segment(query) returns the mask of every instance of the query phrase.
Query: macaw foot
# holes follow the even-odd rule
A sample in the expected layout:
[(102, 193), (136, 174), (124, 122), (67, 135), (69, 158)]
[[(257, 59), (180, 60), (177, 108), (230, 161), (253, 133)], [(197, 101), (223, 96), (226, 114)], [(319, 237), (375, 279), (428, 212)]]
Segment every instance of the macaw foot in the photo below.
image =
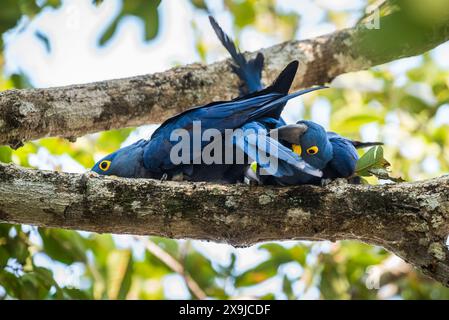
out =
[(247, 167), (245, 172), (244, 179), (243, 183), (252, 186), (256, 186), (262, 184), (257, 174), (257, 164), (258, 163), (254, 162), (249, 166)]
[(102, 176), (94, 171), (88, 171), (84, 173), (83, 176), (87, 178), (97, 177)]
[(168, 177), (167, 173), (164, 173), (160, 179), (160, 182), (163, 182), (167, 180), (168, 178)]
[(184, 178), (183, 173), (181, 173), (174, 175), (171, 179), (172, 181), (176, 181), (179, 182), (184, 181)]
[(250, 186), (258, 186), (259, 184), (259, 182), (253, 179), (247, 178), (249, 177), (244, 177), (244, 179), (243, 183)]
[(362, 183), (362, 178), (358, 176), (354, 176), (349, 178), (348, 179), (348, 183), (353, 184), (362, 184), (363, 182)]

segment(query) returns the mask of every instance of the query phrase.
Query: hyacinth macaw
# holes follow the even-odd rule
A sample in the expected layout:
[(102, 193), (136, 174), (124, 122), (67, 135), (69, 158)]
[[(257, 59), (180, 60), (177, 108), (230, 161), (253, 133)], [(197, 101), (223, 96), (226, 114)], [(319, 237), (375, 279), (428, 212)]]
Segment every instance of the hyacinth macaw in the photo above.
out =
[[(149, 140), (140, 140), (129, 146), (122, 148), (98, 161), (91, 170), (100, 174), (129, 177), (178, 179), (181, 175), (182, 180), (197, 181), (210, 181), (228, 183), (243, 182), (244, 174), (248, 166), (248, 154), (258, 154), (254, 146), (245, 142), (239, 144), (242, 140), (236, 140), (231, 149), (240, 148), (247, 154), (243, 163), (217, 164), (206, 164), (200, 161), (196, 162), (200, 154), (192, 149), (194, 124), (197, 120), (201, 122), (200, 136), (208, 129), (214, 129), (223, 134), (226, 129), (235, 129), (242, 128), (249, 123), (261, 123), (267, 128), (274, 128), (284, 124), (280, 119), (280, 115), (287, 101), (303, 94), (322, 88), (316, 87), (288, 94), (290, 87), (295, 76), (298, 65), (297, 61), (291, 62), (280, 74), (272, 85), (262, 90), (261, 73), (263, 66), (263, 56), (259, 54), (256, 58), (247, 62), (243, 55), (238, 53), (231, 40), (223, 33), (226, 46), (235, 62), (234, 70), (239, 76), (250, 93), (229, 101), (220, 101), (189, 109), (163, 122)], [(291, 150), (265, 134), (265, 141), (277, 145), (278, 152), (276, 159), (312, 176), (322, 176), (321, 172), (307, 163)], [(189, 155), (186, 163), (173, 163), (170, 153), (179, 141), (172, 139), (172, 134), (181, 128), (189, 133)], [(202, 141), (198, 151), (202, 151), (210, 142)], [(281, 176), (282, 172), (272, 173)]]
[[(333, 132), (326, 132), (324, 128), (318, 124), (311, 121), (299, 121), (293, 125), (286, 125), (278, 113), (273, 117), (246, 123), (242, 128), (251, 129), (258, 133), (255, 138), (259, 144), (250, 144), (242, 139), (237, 143), (242, 149), (246, 148), (246, 152), (254, 160), (258, 160), (259, 155), (255, 149), (271, 144), (275, 144), (272, 139), (267, 138), (267, 136), (276, 136), (282, 147), (278, 145), (279, 151), (284, 153), (290, 150), (298, 155), (313, 167), (323, 171), (323, 176), (312, 175), (297, 167), (291, 165), (287, 162), (280, 160), (277, 171), (273, 172), (256, 163), (248, 167), (245, 171), (246, 179), (262, 184), (291, 185), (311, 183), (318, 184), (324, 179), (348, 178), (354, 175), (356, 164), (358, 160), (358, 155), (356, 149), (382, 144), (378, 142), (361, 142), (348, 139)], [(210, 21), (219, 39), (230, 54), (235, 64), (233, 69), (246, 84), (246, 92), (253, 92), (262, 88), (261, 77), (261, 72), (263, 65), (263, 56), (258, 55), (254, 61), (258, 63), (246, 63), (244, 56), (239, 53), (235, 47), (233, 42), (211, 16)], [(277, 110), (282, 111), (283, 105)]]
[(333, 132), (326, 132), (324, 128), (320, 125), (311, 121), (302, 120), (295, 124), (283, 126), (270, 131), (268, 135), (276, 135), (279, 142), (283, 145), (291, 149), (297, 154), (307, 163), (323, 172), (322, 177), (312, 176), (287, 164), (290, 168), (293, 174), (278, 176), (262, 173), (263, 167), (256, 165), (251, 166), (246, 173), (246, 178), (250, 181), (262, 184), (285, 185), (312, 184), (320, 184), (324, 181), (339, 178), (349, 178), (353, 176), (355, 172), (357, 162), (359, 158), (356, 149), (383, 144), (379, 142), (364, 142), (354, 141), (339, 135)]

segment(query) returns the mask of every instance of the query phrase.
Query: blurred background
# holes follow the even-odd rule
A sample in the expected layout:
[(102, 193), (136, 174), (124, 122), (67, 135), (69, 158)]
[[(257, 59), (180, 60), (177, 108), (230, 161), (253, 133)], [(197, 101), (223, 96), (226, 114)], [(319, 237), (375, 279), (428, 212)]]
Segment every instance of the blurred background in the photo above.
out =
[[(187, 299), (212, 298), (301, 299), (449, 299), (449, 289), (420, 275), (400, 259), (380, 248), (352, 241), (330, 242), (278, 242), (237, 249), (227, 245), (206, 242), (120, 235), (100, 235), (92, 233), (0, 224), (0, 299)], [(98, 1), (86, 0), (2, 0), (0, 11), (0, 90), (34, 87), (48, 87), (82, 83), (163, 71), (173, 66), (196, 62), (210, 63), (227, 57), (209, 25), (207, 14), (212, 14), (227, 32), (235, 38), (242, 50), (255, 50), (292, 39), (305, 39), (355, 25), (375, 1), (359, 0), (280, 1), (272, 0), (184, 0), (172, 1), (138, 0), (129, 1), (113, 0)], [(424, 55), (396, 61), (364, 71), (342, 75), (332, 82), (331, 89), (296, 99), (285, 108), (284, 117), (289, 122), (311, 119), (340, 134), (361, 140), (379, 140), (385, 142), (385, 157), (391, 164), (392, 175), (411, 181), (435, 177), (449, 171), (449, 44), (444, 44)], [(34, 168), (70, 172), (85, 172), (102, 156), (139, 139), (149, 137), (158, 124), (149, 124), (142, 127), (97, 133), (80, 138), (75, 143), (59, 138), (48, 138), (27, 143), (17, 151), (0, 145), (0, 161)], [(378, 183), (375, 178), (369, 178), (370, 183)]]

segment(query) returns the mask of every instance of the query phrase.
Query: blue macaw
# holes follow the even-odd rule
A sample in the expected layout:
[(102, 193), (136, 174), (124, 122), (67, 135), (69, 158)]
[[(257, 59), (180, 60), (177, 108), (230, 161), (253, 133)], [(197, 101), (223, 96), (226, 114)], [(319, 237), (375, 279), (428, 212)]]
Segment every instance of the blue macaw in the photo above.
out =
[[(238, 53), (231, 40), (223, 33), (226, 38), (220, 38), (230, 52), (236, 64), (233, 68), (245, 84), (250, 93), (229, 101), (220, 101), (190, 109), (166, 120), (153, 134), (150, 140), (141, 140), (129, 146), (122, 148), (98, 161), (91, 170), (104, 175), (113, 175), (125, 177), (161, 178), (176, 179), (180, 176), (183, 180), (196, 181), (210, 181), (228, 183), (242, 182), (248, 163), (248, 152), (254, 153), (254, 147), (250, 146), (250, 152), (243, 146), (246, 155), (244, 163), (238, 164), (207, 164), (202, 162), (199, 156), (210, 141), (201, 142), (199, 150), (193, 150), (193, 139), (196, 121), (201, 121), (200, 136), (208, 129), (214, 129), (223, 134), (226, 129), (235, 129), (242, 128), (249, 123), (258, 123), (263, 124), (265, 128), (274, 128), (286, 124), (279, 117), (287, 101), (300, 95), (323, 88), (319, 87), (312, 88), (288, 94), (292, 82), (295, 76), (298, 65), (297, 61), (291, 62), (281, 73), (272, 85), (262, 90), (261, 73), (263, 66), (263, 56), (259, 54), (255, 59), (247, 62), (243, 55)], [(321, 172), (308, 164), (292, 151), (266, 135), (266, 139), (279, 146), (283, 152), (279, 152), (279, 160), (289, 164), (295, 168), (313, 176), (321, 176)], [(172, 134), (181, 128), (189, 133), (188, 147), (189, 151), (187, 163), (174, 163), (170, 156), (173, 149), (179, 140), (172, 140)], [(236, 145), (232, 145), (232, 149), (241, 148), (235, 139)]]
[(270, 131), (268, 134), (275, 137), (281, 144), (290, 149), (297, 154), (307, 163), (323, 172), (322, 177), (311, 176), (305, 172), (290, 166), (293, 173), (280, 176), (268, 174), (263, 171), (263, 167), (254, 165), (246, 173), (246, 178), (254, 182), (261, 184), (287, 185), (310, 184), (320, 184), (324, 181), (339, 178), (350, 178), (354, 175), (358, 157), (356, 149), (383, 144), (380, 142), (364, 142), (354, 141), (339, 135), (333, 132), (326, 132), (324, 128), (320, 125), (311, 121), (301, 120), (295, 124), (282, 126)]
[[(315, 184), (321, 183), (322, 179), (348, 178), (354, 175), (356, 164), (358, 160), (357, 148), (361, 148), (383, 144), (378, 142), (361, 142), (348, 139), (333, 132), (326, 132), (324, 128), (318, 124), (311, 121), (300, 121), (293, 125), (286, 125), (280, 114), (283, 109), (283, 105), (278, 108), (279, 113), (271, 117), (261, 118), (245, 124), (242, 129), (255, 131), (252, 144), (245, 139), (237, 140), (237, 146), (243, 150), (259, 165), (251, 165), (246, 167), (245, 173), (248, 180), (264, 184), (287, 185), (293, 185), (310, 183)], [(236, 64), (233, 69), (247, 86), (242, 91), (251, 93), (264, 87), (261, 82), (261, 72), (263, 65), (263, 56), (259, 53), (254, 62), (247, 63), (243, 55), (238, 52), (233, 42), (220, 27), (213, 18), (209, 17), (212, 26), (220, 41), (228, 51)], [(259, 149), (270, 149), (266, 146), (272, 146), (281, 156), (278, 160), (278, 166), (277, 170), (269, 169), (259, 164), (261, 162), (267, 163), (270, 156), (260, 159)], [(298, 162), (290, 162), (283, 159), (292, 159), (291, 153), (295, 153), (308, 164), (315, 168), (324, 171), (321, 177), (317, 174), (312, 175), (304, 170), (301, 166), (297, 166)]]
[[(276, 178), (280, 178), (302, 173), (305, 179), (303, 183), (307, 182), (309, 178), (314, 178), (321, 177), (323, 173), (312, 166), (308, 167), (306, 162), (301, 159), (298, 154), (271, 137), (268, 133), (270, 130), (287, 125), (281, 116), (285, 103), (278, 105), (277, 109), (269, 115), (255, 119), (247, 122), (241, 127), (243, 131), (253, 133), (235, 140), (236, 147), (244, 152), (250, 159), (258, 163), (276, 163), (278, 167), (265, 166), (265, 173)], [(261, 80), (261, 75), (264, 58), (260, 52), (254, 60), (247, 62), (244, 56), (239, 52), (231, 38), (223, 31), (213, 17), (209, 17), (211, 25), (220, 41), (230, 54), (233, 60), (233, 70), (243, 81), (244, 86), (240, 89), (245, 93), (252, 93), (263, 88)], [(254, 166), (246, 165), (245, 172), (251, 174), (250, 168), (254, 168)], [(321, 86), (316, 89), (321, 89), (327, 87)], [(269, 153), (273, 151), (275, 154)]]

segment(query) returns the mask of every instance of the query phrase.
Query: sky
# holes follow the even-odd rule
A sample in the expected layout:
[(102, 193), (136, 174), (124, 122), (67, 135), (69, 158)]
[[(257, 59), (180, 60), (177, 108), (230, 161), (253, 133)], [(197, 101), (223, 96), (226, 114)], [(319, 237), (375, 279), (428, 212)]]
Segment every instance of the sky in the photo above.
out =
[[(91, 0), (65, 1), (59, 10), (48, 9), (33, 20), (23, 32), (12, 31), (6, 37), (6, 73), (22, 71), (26, 73), (35, 87), (51, 87), (133, 76), (166, 70), (178, 64), (185, 64), (201, 61), (194, 45), (194, 33), (190, 21), (195, 21), (204, 36), (209, 50), (208, 63), (225, 58), (227, 54), (220, 46), (209, 24), (206, 14), (196, 10), (186, 1), (162, 1), (160, 9), (161, 16), (159, 33), (155, 40), (144, 44), (142, 24), (137, 18), (126, 18), (119, 26), (118, 31), (106, 46), (100, 48), (96, 45), (99, 33), (119, 10), (122, 1), (116, 0), (103, 1), (103, 5), (96, 7), (90, 5)], [(335, 25), (322, 22), (326, 8), (352, 10), (356, 13), (365, 1), (351, 0), (334, 1), (330, 0), (312, 1), (287, 0), (281, 2), (282, 8), (304, 13), (296, 39), (304, 39), (335, 31)], [(237, 269), (243, 271), (257, 264), (268, 255), (255, 247), (235, 249), (228, 245), (193, 241), (193, 247), (221, 264), (229, 264), (231, 251), (237, 254)], [(57, 166), (68, 172), (84, 172), (84, 168), (68, 156), (52, 156), (42, 147), (37, 154), (30, 157), (30, 164), (41, 169), (52, 169)], [(364, 71), (338, 77), (332, 85), (336, 87), (352, 86), (360, 90), (382, 90), (381, 84)], [(276, 40), (248, 28), (241, 33), (241, 50), (255, 50), (275, 44)], [(181, 277), (174, 275), (164, 279), (164, 289), (170, 298), (187, 298), (189, 294)], [(398, 84), (405, 81), (405, 71), (421, 62), (420, 56), (389, 63), (388, 67), (393, 73)], [(233, 36), (231, 16), (223, 9), (222, 0), (206, 1), (212, 9), (212, 13), (227, 32)], [(318, 99), (312, 110), (312, 119), (328, 128), (331, 107), (327, 99)], [(52, 264), (57, 279), (61, 284), (73, 281), (82, 271), (76, 265), (71, 268)], [(248, 289), (240, 294), (279, 292), (282, 285), (282, 277), (276, 277), (258, 286)], [(301, 117), (303, 110), (301, 99), (296, 99), (288, 104), (283, 115), (287, 122), (295, 122)], [(449, 44), (444, 44), (430, 52), (442, 68), (449, 68)], [(137, 128), (122, 145), (128, 145), (143, 137), (147, 138), (157, 125), (149, 125)], [(128, 236), (115, 236), (117, 243), (124, 247), (132, 247), (136, 256), (142, 253), (142, 247)], [(368, 124), (362, 128), (362, 139), (375, 140), (379, 131), (375, 124)], [(52, 48), (50, 54), (34, 35), (38, 29), (50, 37)], [(295, 275), (301, 272), (300, 265), (292, 263), (283, 267), (287, 274)], [(413, 88), (420, 96), (431, 100), (433, 96), (426, 86)], [(439, 109), (441, 121), (449, 121), (449, 105)], [(313, 289), (303, 298), (317, 298), (320, 293)], [(37, 256), (36, 260), (43, 265), (49, 266), (48, 258)], [(435, 170), (435, 162), (430, 158), (425, 166), (429, 170)], [(403, 151), (413, 157), (414, 148), (405, 146)], [(316, 244), (323, 250), (330, 245), (326, 242)], [(358, 19), (355, 13), (347, 27)], [(299, 294), (303, 288), (295, 286), (294, 291)], [(391, 118), (391, 126), (394, 131), (395, 118)], [(104, 155), (95, 155), (96, 160)]]

